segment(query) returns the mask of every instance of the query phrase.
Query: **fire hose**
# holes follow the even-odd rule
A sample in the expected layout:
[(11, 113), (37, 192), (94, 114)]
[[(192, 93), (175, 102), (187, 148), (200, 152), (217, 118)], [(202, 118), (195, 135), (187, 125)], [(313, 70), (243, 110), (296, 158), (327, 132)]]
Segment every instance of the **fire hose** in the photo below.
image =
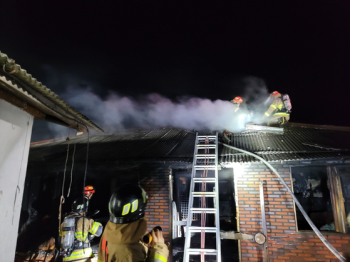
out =
[(265, 160), (259, 156), (255, 154), (245, 150), (225, 144), (226, 143), (218, 142), (222, 145), (235, 150), (252, 156), (258, 159), (264, 163), (264, 164), (270, 168), (279, 179), (281, 184), (286, 188), (288, 192), (291, 196), (301, 212), (313, 230), (323, 243), (340, 261), (345, 262), (346, 262), (346, 259), (332, 246), (317, 228), (307, 214), (301, 205), (298, 200), (285, 182), (274, 167)]

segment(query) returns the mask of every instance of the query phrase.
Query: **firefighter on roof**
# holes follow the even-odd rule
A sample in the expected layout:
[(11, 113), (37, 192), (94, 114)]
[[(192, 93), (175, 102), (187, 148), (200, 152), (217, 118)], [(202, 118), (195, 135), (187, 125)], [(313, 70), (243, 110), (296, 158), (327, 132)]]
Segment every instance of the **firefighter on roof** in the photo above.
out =
[(239, 96), (236, 97), (232, 100), (231, 101), (235, 107), (235, 110), (233, 111), (237, 112), (239, 110), (240, 106), (243, 102), (243, 99)]
[(85, 217), (85, 215), (88, 209), (88, 201), (83, 199), (84, 198), (79, 198), (73, 202), (72, 207), (72, 211), (69, 215), (65, 217), (64, 221), (61, 226), (61, 242), (60, 244), (63, 251), (63, 261), (86, 262), (90, 262), (94, 256), (91, 249), (90, 242), (94, 236), (101, 236), (103, 229), (102, 225), (98, 222), (96, 222), (92, 219)]
[(288, 122), (290, 118), (291, 109), (292, 109), (291, 103), (288, 95), (287, 94), (282, 96), (278, 91), (273, 91), (275, 92), (272, 92), (268, 100), (267, 100), (270, 105), (269, 106), (263, 117), (263, 121), (267, 123), (269, 125), (273, 125), (278, 124), (282, 126)]
[(119, 262), (123, 261), (134, 262), (146, 261), (151, 262), (166, 262), (169, 252), (163, 238), (162, 231), (156, 230), (152, 230), (152, 239), (150, 252), (141, 240), (147, 229), (147, 221), (143, 219), (147, 202), (147, 194), (142, 188), (136, 185), (127, 184), (119, 187), (111, 197), (109, 203), (110, 218), (106, 226), (100, 241), (98, 257), (98, 262)]
[(90, 200), (95, 192), (95, 190), (93, 186), (85, 186), (84, 190), (84, 194), (86, 199)]

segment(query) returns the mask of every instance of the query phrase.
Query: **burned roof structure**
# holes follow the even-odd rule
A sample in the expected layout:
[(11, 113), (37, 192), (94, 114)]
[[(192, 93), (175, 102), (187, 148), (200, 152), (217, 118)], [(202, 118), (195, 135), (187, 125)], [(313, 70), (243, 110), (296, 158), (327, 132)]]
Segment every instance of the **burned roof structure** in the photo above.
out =
[[(166, 241), (172, 241), (173, 261), (182, 256), (183, 248), (181, 237), (180, 223), (187, 219), (189, 185), (195, 145), (196, 131), (169, 127), (145, 129), (132, 129), (90, 136), (88, 170), (87, 181), (95, 186), (98, 192), (92, 204), (107, 216), (107, 204), (111, 193), (117, 185), (125, 183), (139, 183), (148, 192), (150, 201), (145, 214), (150, 228), (161, 225), (164, 230)], [(269, 162), (279, 172), (288, 186), (295, 187), (295, 193), (319, 229), (333, 219), (336, 223), (336, 230), (324, 232), (325, 237), (341, 251), (348, 250), (350, 238), (346, 232), (346, 227), (340, 228), (345, 213), (350, 212), (350, 191), (334, 182), (337, 178), (350, 180), (350, 174), (343, 175), (343, 169), (349, 170), (347, 161), (350, 156), (350, 129), (339, 127), (307, 125), (289, 123), (282, 132), (274, 133), (263, 131), (246, 131), (228, 135), (220, 134), (220, 140), (229, 145), (257, 154)], [(303, 255), (322, 259), (319, 249), (333, 259), (326, 246), (313, 246), (318, 239), (312, 231), (300, 232), (309, 229), (299, 211), (294, 206), (293, 200), (271, 170), (254, 158), (219, 144), (218, 161), (222, 168), (219, 172), (220, 226), (221, 230), (231, 230), (250, 235), (262, 231), (261, 215), (259, 202), (260, 186), (265, 191), (267, 230), (271, 258), (280, 259), (287, 257), (295, 248), (303, 251), (294, 254), (299, 258), (291, 257), (291, 261), (303, 261)], [(57, 199), (62, 189), (65, 165), (68, 158), (68, 169), (74, 170), (64, 184), (68, 187), (72, 186), (72, 192), (80, 192), (82, 175), (86, 158), (87, 134), (72, 137), (32, 143), (29, 156), (26, 192), (28, 198), (22, 207), (27, 209), (34, 198), (31, 192), (43, 185), (48, 187), (52, 197)], [(265, 249), (261, 245), (242, 239), (238, 246), (236, 240), (222, 239), (223, 261), (246, 261), (252, 258), (262, 258)], [(339, 213), (340, 208), (338, 192), (343, 192), (345, 201), (344, 213)], [(324, 179), (329, 174), (331, 189), (327, 189)], [(216, 134), (212, 131), (201, 131), (201, 135)], [(310, 249), (302, 249), (298, 246), (309, 244)], [(327, 173), (339, 172), (339, 177)], [(270, 245), (281, 245), (278, 249)]]
[[(161, 163), (189, 165), (192, 163), (193, 153), (196, 131), (167, 127), (169, 128), (135, 129), (108, 134), (90, 136), (89, 164), (93, 165), (101, 162), (113, 164), (140, 163)], [(344, 159), (350, 157), (350, 130), (342, 128), (337, 129), (332, 127), (322, 126), (306, 126), (291, 124), (284, 128), (283, 134), (278, 134), (266, 132), (251, 132), (233, 133), (227, 137), (231, 140), (223, 142), (259, 155), (268, 161), (314, 160), (331, 158)], [(39, 164), (44, 167), (46, 163), (51, 166), (63, 164), (66, 154), (67, 143), (77, 144), (76, 162), (85, 162), (86, 135), (73, 137), (68, 142), (64, 138), (56, 140), (32, 143), (29, 158), (29, 169)], [(219, 150), (219, 163), (223, 165), (232, 163), (253, 162), (257, 160), (252, 157), (221, 146)]]

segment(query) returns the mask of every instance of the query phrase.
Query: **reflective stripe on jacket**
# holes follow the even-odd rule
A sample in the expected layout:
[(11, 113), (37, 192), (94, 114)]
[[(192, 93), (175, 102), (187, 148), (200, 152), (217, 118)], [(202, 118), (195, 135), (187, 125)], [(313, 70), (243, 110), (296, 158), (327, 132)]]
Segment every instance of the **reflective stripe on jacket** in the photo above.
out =
[[(83, 222), (83, 218), (80, 218), (78, 221), (76, 226), (75, 237), (77, 240), (82, 242), (89, 243), (89, 239), (87, 237), (89, 233), (96, 236), (100, 236), (102, 234), (103, 228), (102, 224), (98, 222), (96, 222), (92, 219), (86, 218), (84, 218), (84, 224)], [(86, 230), (83, 230), (83, 223), (84, 225), (84, 229)]]
[(86, 261), (86, 259), (94, 257), (93, 254), (92, 249), (90, 248), (86, 248), (84, 249), (76, 249), (72, 252), (70, 256), (66, 257), (63, 258), (63, 261), (80, 261), (78, 260)]
[(273, 101), (265, 113), (265, 116), (269, 117), (275, 110), (282, 110), (284, 108), (284, 104), (282, 99), (281, 98), (281, 94), (278, 94), (274, 99)]
[[(98, 222), (96, 222), (92, 219), (80, 217), (77, 222), (76, 224), (75, 233), (75, 239), (79, 241), (84, 243), (88, 243), (90, 242), (88, 237), (89, 233), (95, 236), (99, 236), (102, 234), (103, 228), (102, 224)], [(94, 257), (91, 248), (85, 248), (83, 249), (74, 249), (70, 256), (63, 258), (63, 261), (80, 261), (81, 258), (82, 260), (81, 261), (89, 261), (85, 259), (89, 258)], [(83, 229), (84, 226), (84, 231)]]
[(156, 243), (151, 249), (150, 254), (148, 260), (150, 262), (167, 262), (168, 252), (168, 247), (163, 243)]
[(272, 118), (285, 117), (287, 121), (289, 120), (290, 116), (290, 114), (286, 112), (283, 112), (285, 108), (283, 101), (281, 97), (281, 94), (278, 94), (275, 98), (272, 103), (268, 109), (265, 113), (265, 117), (269, 117), (271, 116)]

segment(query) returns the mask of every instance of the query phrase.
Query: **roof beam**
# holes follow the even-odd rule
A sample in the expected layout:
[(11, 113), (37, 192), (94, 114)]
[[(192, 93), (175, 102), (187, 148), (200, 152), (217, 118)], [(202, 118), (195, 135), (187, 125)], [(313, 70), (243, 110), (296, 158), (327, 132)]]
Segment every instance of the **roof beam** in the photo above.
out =
[(33, 107), (24, 101), (15, 96), (9, 92), (4, 90), (0, 88), (0, 99), (2, 99), (11, 104), (23, 110), (31, 115), (33, 115), (35, 118), (44, 120), (46, 115), (37, 109)]

